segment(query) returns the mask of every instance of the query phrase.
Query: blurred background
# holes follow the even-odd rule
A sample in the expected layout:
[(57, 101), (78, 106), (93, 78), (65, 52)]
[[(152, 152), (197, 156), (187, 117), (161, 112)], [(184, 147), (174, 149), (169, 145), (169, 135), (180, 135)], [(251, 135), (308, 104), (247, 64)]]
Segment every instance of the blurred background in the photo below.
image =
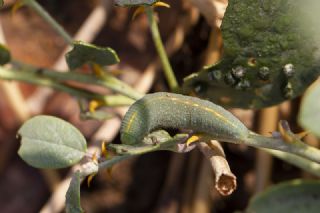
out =
[[(204, 213), (209, 212), (226, 213), (244, 209), (247, 205), (250, 197), (272, 184), (300, 177), (313, 178), (311, 175), (255, 149), (240, 145), (223, 144), (232, 171), (237, 177), (237, 188), (231, 196), (223, 197), (214, 189), (214, 179), (211, 167), (198, 150), (185, 154), (177, 154), (163, 151), (144, 155), (116, 164), (111, 171), (101, 172), (94, 178), (90, 188), (83, 184), (81, 190), (81, 202), (84, 209), (91, 213), (110, 212), (181, 212), (186, 213), (199, 212)], [(118, 131), (120, 120), (116, 118), (106, 121), (81, 120), (79, 116), (80, 111), (76, 100), (67, 94), (22, 83), (10, 83), (0, 80), (0, 213), (63, 212), (64, 198), (68, 169), (52, 171), (35, 169), (29, 166), (18, 157), (17, 152), (19, 141), (16, 137), (17, 130), (28, 117), (37, 114), (46, 114), (60, 117), (74, 124), (85, 136), (88, 141), (97, 144), (104, 139), (119, 143)], [(81, 40), (101, 46), (110, 46), (117, 52), (122, 62), (110, 68), (115, 71), (115, 75), (145, 93), (168, 90), (149, 31), (146, 15), (140, 15), (132, 20), (134, 9), (115, 7), (111, 0), (39, 0), (38, 2), (77, 40)], [(205, 64), (213, 63), (218, 60), (221, 54), (222, 41), (217, 28), (226, 4), (224, 0), (214, 1), (220, 10), (214, 11), (214, 21), (210, 21), (203, 8), (209, 9), (210, 15), (210, 7), (199, 6), (199, 1), (191, 0), (165, 0), (171, 5), (171, 9), (157, 8), (160, 30), (173, 67), (179, 80), (188, 74), (197, 70)], [(15, 0), (7, 0), (0, 12), (1, 32), (4, 41), (11, 51), (13, 58), (29, 64), (61, 70), (66, 70), (63, 54), (68, 48), (64, 41), (45, 21), (29, 8), (22, 7), (13, 14), (11, 10)], [(230, 110), (251, 129), (265, 135), (275, 130), (279, 119), (288, 120), (294, 133), (301, 130), (296, 121), (300, 98), (274, 107), (258, 111), (234, 109)], [(319, 142), (310, 134), (305, 140), (316, 147)]]

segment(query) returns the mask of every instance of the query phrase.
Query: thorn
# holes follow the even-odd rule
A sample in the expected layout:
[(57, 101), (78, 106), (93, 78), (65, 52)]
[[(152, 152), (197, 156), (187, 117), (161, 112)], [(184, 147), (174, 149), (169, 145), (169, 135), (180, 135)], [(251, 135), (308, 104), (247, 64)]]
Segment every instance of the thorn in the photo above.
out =
[(131, 20), (133, 21), (137, 16), (145, 12), (145, 7), (143, 6), (139, 6), (134, 12)]
[(191, 145), (190, 144), (194, 143), (199, 141), (200, 137), (199, 135), (194, 135), (190, 137), (186, 142), (187, 147)]
[(90, 187), (92, 181), (94, 176), (97, 174), (95, 173), (90, 175), (89, 175), (87, 179), (87, 186)]
[(292, 133), (292, 131), (290, 129), (289, 125), (287, 121), (281, 120), (278, 125), (279, 127), (279, 132), (281, 136), (281, 137), (285, 142), (292, 143), (298, 140), (299, 140), (307, 134), (308, 133), (304, 132), (297, 134)]
[(170, 5), (164, 2), (160, 1), (157, 2), (151, 6), (154, 8), (159, 7), (163, 7), (170, 8)]
[(109, 154), (106, 146), (107, 142), (105, 141), (103, 141), (101, 145), (101, 151), (102, 155), (106, 158), (104, 159), (108, 159), (109, 158)]
[(20, 0), (20, 1), (15, 2), (12, 8), (11, 13), (13, 16), (15, 14), (17, 10), (24, 6), (26, 4), (22, 1), (24, 0)]
[(93, 69), (94, 74), (99, 77), (103, 77), (104, 75), (104, 70), (103, 69), (99, 64), (93, 63), (92, 67)]
[(286, 142), (291, 143), (293, 142), (293, 138), (288, 134), (288, 129), (289, 127), (287, 122), (283, 120), (281, 120), (281, 122), (280, 120), (278, 124), (279, 132), (280, 134), (282, 139)]
[(96, 150), (92, 156), (92, 161), (96, 163), (98, 163), (97, 151)]
[[(94, 173), (90, 175), (89, 175), (87, 179), (87, 184), (89, 188), (92, 181), (93, 177), (98, 173)], [(93, 154), (91, 159), (94, 163), (98, 164), (98, 161), (97, 152), (96, 150)]]
[(104, 105), (102, 101), (96, 100), (92, 100), (91, 102), (90, 100), (89, 106), (89, 110), (91, 113), (95, 112), (97, 108)]
[(309, 131), (305, 131), (295, 134), (297, 138), (302, 139), (309, 134)]

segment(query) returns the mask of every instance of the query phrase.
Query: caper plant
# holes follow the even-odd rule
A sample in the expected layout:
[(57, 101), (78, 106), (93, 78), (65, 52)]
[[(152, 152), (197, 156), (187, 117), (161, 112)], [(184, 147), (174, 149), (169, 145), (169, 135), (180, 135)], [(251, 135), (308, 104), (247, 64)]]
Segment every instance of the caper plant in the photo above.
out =
[[(39, 115), (32, 118), (23, 124), (17, 133), (22, 143), (18, 153), (23, 160), (32, 166), (39, 168), (63, 168), (72, 166), (81, 162), (80, 169), (75, 172), (66, 195), (66, 211), (72, 213), (83, 212), (80, 203), (80, 184), (86, 177), (90, 180), (98, 172), (130, 157), (160, 150), (165, 150), (182, 153), (187, 152), (197, 147), (211, 158), (210, 151), (213, 140), (238, 144), (243, 144), (263, 149), (275, 156), (291, 163), (320, 177), (320, 150), (304, 143), (301, 139), (305, 134), (294, 134), (286, 121), (279, 121), (279, 130), (268, 137), (254, 133), (223, 107), (235, 107), (257, 109), (277, 104), (300, 95), (319, 76), (320, 68), (320, 23), (319, 18), (320, 4), (318, 0), (268, 0), (264, 1), (250, 0), (230, 0), (222, 23), (221, 30), (224, 43), (224, 52), (221, 61), (217, 64), (206, 66), (184, 78), (180, 86), (170, 63), (162, 41), (154, 11), (156, 7), (171, 7), (167, 3), (156, 0), (115, 0), (115, 6), (135, 8), (134, 16), (146, 14), (149, 24), (150, 30), (170, 91), (145, 95), (140, 93), (112, 74), (107, 72), (108, 66), (116, 64), (120, 61), (116, 52), (111, 47), (101, 47), (80, 41), (76, 41), (34, 0), (19, 0), (13, 8), (26, 6), (38, 13), (73, 48), (65, 56), (69, 69), (65, 73), (26, 64), (11, 58), (9, 49), (0, 44), (0, 79), (20, 81), (36, 85), (49, 87), (67, 93), (88, 104), (84, 107), (80, 104), (81, 114), (92, 119), (105, 120), (115, 116), (96, 109), (100, 107), (131, 106), (123, 119), (120, 132), (122, 144), (107, 144), (101, 141), (101, 153), (90, 155), (87, 151), (87, 142), (82, 133), (69, 123), (56, 117)], [(319, 115), (320, 104), (314, 101), (319, 97), (320, 87), (319, 83), (308, 90), (302, 103), (299, 119), (300, 124), (320, 138)], [(297, 187), (297, 182), (285, 184), (279, 188), (285, 188), (293, 195), (308, 192), (319, 195), (319, 182), (300, 182)], [(263, 203), (271, 196), (283, 197), (280, 189), (275, 189), (264, 196), (255, 198), (246, 211), (255, 212), (266, 208)], [(76, 87), (66, 83), (68, 81), (99, 86), (114, 91), (115, 95), (105, 95)], [(313, 202), (306, 196), (298, 202), (311, 206), (310, 213), (319, 207), (319, 196)], [(167, 128), (190, 129), (188, 133), (183, 132), (172, 136), (166, 131)], [(232, 188), (226, 192), (217, 187), (220, 194), (229, 195), (235, 188), (235, 178), (231, 174)], [(85, 65), (90, 68), (91, 73), (82, 73), (81, 68)]]

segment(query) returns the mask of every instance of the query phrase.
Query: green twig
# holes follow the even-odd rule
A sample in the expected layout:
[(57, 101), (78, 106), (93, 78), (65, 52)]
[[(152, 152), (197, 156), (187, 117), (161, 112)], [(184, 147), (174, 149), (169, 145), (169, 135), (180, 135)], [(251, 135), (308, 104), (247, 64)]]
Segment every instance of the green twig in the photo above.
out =
[(120, 156), (116, 156), (110, 159), (103, 162), (99, 163), (99, 170), (101, 169), (105, 169), (110, 167), (117, 163), (127, 159), (134, 156), (135, 155), (122, 155)]
[(21, 63), (16, 61), (12, 64), (16, 65), (19, 70), (28, 72), (36, 74), (41, 77), (45, 77), (59, 82), (68, 81), (75, 81), (81, 83), (96, 85), (101, 86), (107, 88), (124, 95), (135, 100), (140, 99), (143, 95), (135, 90), (130, 86), (111, 75), (107, 74), (101, 77), (102, 78), (92, 75), (79, 73), (77, 72), (59, 72), (49, 69), (38, 69), (32, 66)]
[(152, 36), (154, 43), (162, 64), (165, 76), (168, 82), (169, 86), (172, 91), (174, 91), (178, 90), (179, 86), (171, 66), (167, 55), (163, 44), (161, 38), (156, 20), (154, 16), (153, 8), (148, 6), (145, 9), (148, 19)]
[(71, 36), (66, 32), (62, 26), (55, 21), (50, 15), (37, 1), (33, 0), (24, 0), (23, 3), (32, 9), (42, 17), (46, 22), (50, 24), (59, 35), (61, 35), (66, 42), (71, 45), (73, 42), (73, 40)]
[[(85, 75), (76, 75), (69, 73), (64, 75), (60, 75), (63, 73), (56, 72), (52, 72), (49, 70), (43, 69), (43, 75), (62, 81), (67, 80), (73, 80), (84, 83), (88, 83), (102, 86), (108, 88), (125, 95), (131, 98), (136, 100), (142, 97), (143, 95), (139, 93), (123, 82), (111, 75), (106, 74), (101, 78), (97, 78), (93, 76)], [(73, 41), (72, 37), (67, 33), (61, 25), (57, 23), (43, 7), (34, 0), (24, 0), (23, 3), (28, 6), (34, 10), (54, 28), (56, 32), (60, 34), (68, 44), (72, 45)], [(26, 69), (28, 66), (18, 62), (13, 62), (19, 64), (19, 66), (23, 66), (23, 69)], [(33, 68), (34, 70), (38, 69)]]
[(316, 163), (301, 157), (288, 153), (280, 151), (267, 149), (263, 149), (263, 150), (276, 157), (280, 159), (298, 167), (318, 177), (320, 177), (320, 164), (318, 163)]
[(144, 154), (151, 152), (158, 151), (162, 150), (175, 151), (177, 150), (176, 146), (179, 142), (180, 143), (188, 138), (188, 134), (178, 134), (174, 137), (166, 136), (157, 135), (159, 136), (154, 140), (158, 141), (158, 143), (146, 145), (141, 144), (140, 146), (133, 146), (121, 144), (110, 144), (108, 145), (108, 149), (110, 149), (120, 155), (115, 157), (114, 157), (109, 160), (103, 162), (99, 164), (99, 169), (106, 168), (107, 168), (118, 162), (126, 159), (130, 157), (131, 156), (136, 156)]
[(294, 142), (287, 142), (280, 138), (268, 137), (264, 137), (266, 136), (259, 135), (253, 132), (250, 132), (250, 134), (246, 141), (244, 141), (244, 144), (258, 148), (264, 148), (278, 150), (289, 153), (294, 154), (299, 156), (310, 160), (314, 162), (320, 163), (320, 150), (311, 146), (308, 145), (299, 140), (295, 140)]
[[(310, 146), (300, 141), (296, 141), (291, 143), (283, 141), (281, 138), (267, 137), (250, 132), (249, 137), (242, 143), (244, 144), (258, 148), (262, 148), (275, 149), (273, 150), (266, 150), (274, 155), (310, 172), (318, 176), (320, 175), (320, 150)], [(173, 138), (169, 138), (161, 143), (157, 143), (148, 145), (132, 146), (120, 144), (121, 145), (111, 144), (110, 143), (109, 148), (114, 151), (118, 154), (125, 156), (132, 156), (144, 154), (150, 152), (161, 150), (167, 150), (174, 151), (177, 149), (174, 147), (188, 136), (182, 134), (176, 136)], [(155, 141), (161, 141), (163, 137), (159, 136)]]
[(94, 95), (92, 100), (101, 100), (103, 106), (113, 107), (120, 106), (129, 106), (133, 104), (134, 102), (134, 100), (125, 96), (121, 95), (102, 95), (94, 93), (93, 93)]
[[(177, 151), (176, 145), (181, 142), (186, 140), (188, 138), (188, 134), (177, 134), (177, 135), (172, 138), (172, 137), (163, 138), (159, 137), (156, 138), (157, 143), (137, 146), (133, 146), (122, 144), (110, 144), (109, 143), (108, 148), (112, 150), (116, 153), (122, 155), (140, 155), (145, 154), (151, 152), (163, 150), (173, 151)], [(163, 141), (161, 142), (158, 141)]]
[(84, 98), (91, 100), (97, 100), (101, 101), (104, 105), (109, 106), (127, 106), (132, 104), (135, 101), (125, 96), (119, 95), (107, 95), (107, 96), (99, 94), (93, 93), (89, 91), (78, 88), (75, 88), (55, 81), (49, 78), (41, 77), (35, 73), (21, 72), (17, 72), (0, 67), (0, 79), (9, 80), (14, 80), (21, 81), (37, 85), (49, 87), (53, 88), (53, 89), (62, 91), (74, 96)]

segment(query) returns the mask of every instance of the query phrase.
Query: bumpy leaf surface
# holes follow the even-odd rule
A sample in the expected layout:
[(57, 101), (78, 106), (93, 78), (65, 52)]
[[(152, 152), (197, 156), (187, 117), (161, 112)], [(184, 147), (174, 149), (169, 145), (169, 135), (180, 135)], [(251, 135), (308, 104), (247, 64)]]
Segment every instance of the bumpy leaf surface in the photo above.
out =
[(184, 81), (183, 89), (186, 94), (192, 93), (226, 107), (257, 108), (267, 107), (298, 96), (319, 76), (320, 70), (320, 14), (320, 1), (316, 0), (229, 0), (229, 4), (224, 17), (221, 28), (224, 45), (224, 51), (223, 58), (218, 64), (206, 67), (202, 70), (187, 77)]

